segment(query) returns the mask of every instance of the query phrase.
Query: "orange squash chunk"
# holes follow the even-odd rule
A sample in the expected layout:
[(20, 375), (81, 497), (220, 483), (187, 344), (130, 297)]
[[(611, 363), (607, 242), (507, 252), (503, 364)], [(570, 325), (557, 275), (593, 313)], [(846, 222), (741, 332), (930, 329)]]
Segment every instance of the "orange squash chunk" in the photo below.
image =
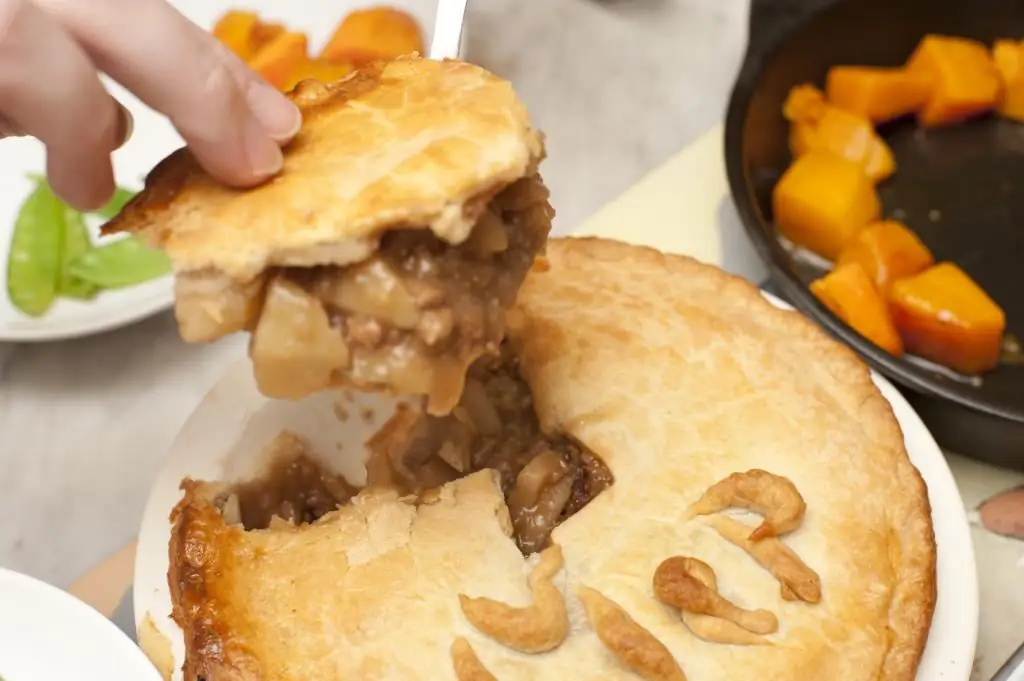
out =
[(254, 29), (251, 38), (251, 55), (254, 55), (271, 42), (286, 32), (284, 25), (273, 23), (267, 23), (259, 21)]
[(353, 65), (342, 62), (331, 62), (320, 59), (314, 60), (306, 59), (295, 66), (289, 76), (288, 82), (283, 89), (289, 90), (302, 80), (311, 79), (317, 80), (323, 83), (331, 83), (343, 78), (353, 71)]
[(817, 125), (824, 113), (827, 106), (823, 92), (811, 84), (802, 84), (792, 87), (783, 105), (783, 115), (790, 122), (789, 143), (791, 154), (795, 158), (811, 150)]
[(320, 54), (320, 58), (331, 61), (349, 62), (358, 66), (374, 60), (388, 60), (415, 52), (423, 53), (424, 49), (422, 33), (416, 20), (404, 11), (387, 7), (353, 11), (342, 21)]
[(929, 76), (920, 72), (913, 72), (905, 68), (893, 68), (850, 66), (835, 66), (829, 70), (826, 81), (827, 99), (833, 105), (862, 117), (876, 124), (917, 112), (927, 104), (932, 94), (932, 82)]
[(219, 19), (212, 30), (212, 34), (234, 53), (244, 61), (248, 62), (265, 45), (278, 36), (285, 32), (284, 27), (278, 24), (263, 23), (255, 12), (236, 10), (230, 10)]
[(812, 85), (798, 85), (791, 90), (783, 107), (783, 114), (791, 123), (789, 138), (790, 151), (795, 158), (811, 150), (827, 151), (862, 166), (870, 179), (876, 183), (888, 178), (896, 169), (895, 158), (890, 148), (877, 133), (869, 120), (863, 117), (831, 105), (825, 101), (824, 94)]
[(851, 263), (856, 263), (862, 266), (878, 289), (883, 292), (887, 291), (893, 281), (920, 273), (934, 264), (934, 257), (928, 248), (913, 232), (900, 222), (892, 220), (886, 220), (868, 225), (843, 249), (837, 261), (837, 267)]
[(830, 152), (861, 166), (869, 178), (876, 183), (888, 178), (896, 169), (895, 158), (890, 148), (877, 133), (871, 123), (865, 118), (838, 108), (829, 106), (817, 125), (811, 143), (811, 148)]
[(967, 375), (979, 374), (995, 367), (999, 362), (1002, 339), (1006, 324), (1004, 311), (965, 273), (953, 263), (940, 263), (913, 277), (898, 280), (892, 284), (888, 296), (894, 322), (901, 335), (907, 351)]
[(1000, 102), (1002, 86), (998, 71), (988, 49), (980, 42), (965, 38), (929, 35), (923, 38), (908, 62), (907, 69), (912, 73), (931, 79), (933, 86), (932, 94), (925, 106), (918, 112), (918, 122), (925, 127), (934, 127), (956, 123), (994, 108)]
[(225, 13), (216, 23), (212, 30), (212, 34), (221, 42), (244, 61), (248, 61), (251, 57), (253, 52), (251, 43), (254, 31), (259, 23), (259, 17), (254, 12), (232, 10)]
[(792, 123), (790, 127), (788, 141), (789, 139), (789, 146), (792, 157), (796, 158), (812, 150), (816, 143), (816, 125), (809, 123)]
[(992, 52), (994, 62), (1000, 74), (1003, 86), (1003, 96), (996, 110), (999, 115), (1008, 119), (1024, 123), (1024, 41), (1004, 40), (999, 40), (994, 43)]
[(870, 277), (860, 264), (854, 262), (837, 267), (827, 275), (811, 283), (810, 290), (831, 312), (860, 334), (882, 349), (897, 356), (903, 353), (902, 341), (892, 321), (886, 301), (875, 287)]
[(816, 127), (814, 124), (806, 123), (794, 123), (790, 125), (789, 136), (789, 146), (791, 154), (794, 158), (798, 157), (808, 152), (813, 149), (816, 141), (815, 137)]
[(273, 39), (256, 53), (249, 63), (250, 67), (270, 83), (280, 89), (285, 89), (289, 84), (293, 72), (297, 66), (308, 60), (308, 40), (306, 35), (301, 33), (286, 32)]
[(791, 88), (783, 105), (783, 115), (789, 121), (795, 123), (807, 123), (816, 124), (821, 118), (827, 108), (827, 104), (824, 93), (814, 85), (808, 84), (800, 84)]
[(811, 151), (796, 159), (775, 185), (772, 197), (774, 221), (780, 232), (789, 240), (831, 260), (835, 259), (843, 248), (869, 223), (878, 219), (881, 207), (879, 198), (871, 182), (860, 166), (827, 152)]

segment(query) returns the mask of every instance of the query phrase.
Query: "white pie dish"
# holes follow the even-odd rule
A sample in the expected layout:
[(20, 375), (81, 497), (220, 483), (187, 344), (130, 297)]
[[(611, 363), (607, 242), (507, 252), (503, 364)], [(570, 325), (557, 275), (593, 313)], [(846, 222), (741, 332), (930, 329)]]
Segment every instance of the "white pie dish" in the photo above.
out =
[[(394, 402), (380, 397), (343, 393), (320, 394), (297, 403), (273, 402), (258, 394), (248, 361), (239, 360), (207, 395), (180, 432), (150, 497), (144, 517), (136, 564), (134, 602), (137, 625), (151, 620), (170, 641), (177, 667), (181, 664), (184, 648), (181, 632), (167, 616), (171, 608), (167, 584), (169, 527), (168, 514), (180, 497), (178, 486), (184, 476), (209, 480), (236, 479), (258, 471), (261, 463), (255, 455), (284, 427), (307, 437), (328, 466), (340, 446), (360, 446), (392, 412)], [(937, 445), (902, 396), (886, 381), (874, 375), (875, 382), (891, 404), (904, 433), (908, 453), (928, 485), (938, 550), (938, 598), (932, 628), (917, 679), (924, 680), (969, 681), (977, 635), (978, 601), (975, 564), (966, 515), (956, 485)], [(348, 470), (343, 466), (336, 470), (357, 482), (363, 471), (351, 470), (354, 458), (347, 455)], [(343, 420), (336, 414), (340, 403), (349, 416)]]
[(116, 625), (91, 607), (62, 590), (23, 574), (0, 568), (0, 677), (8, 681), (50, 681), (60, 679), (75, 679), (79, 681), (104, 681), (111, 678), (115, 668), (117, 677), (139, 681), (159, 681), (159, 675), (146, 657)]

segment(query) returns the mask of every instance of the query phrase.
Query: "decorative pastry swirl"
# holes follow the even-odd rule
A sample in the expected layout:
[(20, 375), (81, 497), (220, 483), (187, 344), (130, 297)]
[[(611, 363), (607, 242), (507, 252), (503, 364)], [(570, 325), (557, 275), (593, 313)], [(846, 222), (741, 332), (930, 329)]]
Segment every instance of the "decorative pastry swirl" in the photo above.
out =
[(821, 587), (819, 575), (804, 563), (795, 552), (777, 538), (771, 537), (755, 541), (750, 538), (751, 534), (749, 526), (724, 516), (717, 515), (707, 518), (704, 522), (713, 528), (724, 538), (744, 550), (766, 569), (780, 582), (783, 598), (787, 600), (800, 600), (810, 603), (819, 603), (821, 598)]
[(654, 573), (653, 584), (655, 597), (663, 603), (680, 609), (684, 621), (695, 635), (710, 642), (744, 645), (762, 644), (767, 642), (758, 634), (773, 634), (778, 628), (778, 621), (774, 614), (762, 609), (751, 611), (740, 608), (720, 595), (717, 590), (717, 578), (712, 568), (704, 562), (694, 558), (680, 556), (669, 558), (662, 562)]
[(806, 508), (805, 501), (793, 483), (788, 479), (760, 469), (753, 469), (743, 473), (734, 473), (710, 487), (688, 510), (688, 517), (712, 514), (731, 507), (747, 509), (761, 514), (765, 520), (750, 535), (749, 539), (753, 541), (786, 534), (800, 527)]
[(539, 653), (549, 651), (559, 646), (568, 635), (570, 627), (564, 599), (561, 592), (551, 581), (564, 564), (561, 548), (553, 544), (541, 553), (537, 564), (530, 574), (529, 583), (533, 598), (533, 605), (518, 608), (487, 598), (471, 598), (460, 593), (459, 598), (463, 613), (476, 629), (497, 641), (515, 650), (526, 653)]
[(583, 603), (587, 618), (602, 644), (622, 662), (646, 681), (686, 681), (685, 675), (667, 647), (634, 620), (618, 605), (596, 590), (586, 587), (580, 587), (578, 594)]
[(460, 637), (455, 640), (451, 647), (451, 654), (454, 670), (458, 681), (498, 681), (484, 666), (469, 643), (465, 638)]

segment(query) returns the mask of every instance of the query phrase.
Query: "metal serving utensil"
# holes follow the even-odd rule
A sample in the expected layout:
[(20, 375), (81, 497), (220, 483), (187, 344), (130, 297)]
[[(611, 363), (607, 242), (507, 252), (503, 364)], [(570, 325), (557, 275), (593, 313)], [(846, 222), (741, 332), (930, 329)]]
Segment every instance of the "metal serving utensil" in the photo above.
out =
[(1000, 670), (993, 677), (992, 681), (1024, 681), (1024, 645), (1021, 645)]
[(449, 58), (453, 59), (458, 57), (460, 52), (467, 4), (469, 0), (439, 0), (431, 45), (429, 51), (429, 58), (437, 60)]

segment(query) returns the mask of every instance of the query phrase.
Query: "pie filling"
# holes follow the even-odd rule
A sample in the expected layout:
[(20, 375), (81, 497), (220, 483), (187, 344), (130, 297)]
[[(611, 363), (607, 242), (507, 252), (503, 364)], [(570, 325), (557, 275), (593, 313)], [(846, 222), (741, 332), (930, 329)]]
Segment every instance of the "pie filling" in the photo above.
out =
[(398, 395), (426, 395), (430, 413), (445, 414), (458, 402), (467, 369), (478, 356), (496, 351), (504, 334), (504, 317), (536, 256), (543, 251), (553, 216), (547, 189), (537, 174), (517, 181), (492, 197), (469, 203), (463, 210), (479, 213), (469, 239), (455, 246), (440, 239), (429, 229), (396, 229), (384, 233), (372, 257), (350, 266), (284, 267), (265, 272), (258, 280), (243, 285), (193, 273), (178, 284), (176, 309), (183, 336), (190, 340), (210, 340), (244, 328), (252, 331), (250, 353), (258, 386), (270, 398), (298, 398), (331, 386), (348, 385), (367, 390), (384, 390)]
[[(368, 443), (367, 484), (373, 487), (387, 487), (424, 498), (441, 485), (483, 469), (498, 470), (512, 521), (515, 540), (525, 556), (545, 549), (554, 528), (582, 508), (613, 482), (612, 474), (598, 456), (576, 440), (564, 435), (549, 436), (541, 432), (530, 392), (507, 345), (503, 345), (499, 354), (482, 356), (470, 367), (462, 397), (449, 415), (435, 416), (409, 408), (400, 408)], [(347, 503), (359, 491), (339, 476), (326, 473), (304, 453), (299, 439), (292, 438), (293, 445), (282, 452), (274, 468), (260, 479), (238, 485), (227, 499), (223, 513), (230, 522), (241, 522), (247, 530), (267, 528), (278, 518), (297, 524), (308, 523)]]

